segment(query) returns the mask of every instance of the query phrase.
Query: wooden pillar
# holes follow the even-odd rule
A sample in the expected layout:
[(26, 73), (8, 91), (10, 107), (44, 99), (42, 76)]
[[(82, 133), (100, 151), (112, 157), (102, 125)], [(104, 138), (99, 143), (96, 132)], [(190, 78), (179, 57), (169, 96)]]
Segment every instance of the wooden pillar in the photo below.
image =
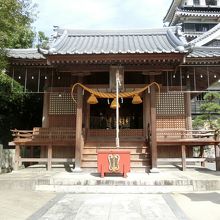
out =
[(42, 123), (42, 127), (49, 127), (49, 120), (48, 116), (49, 110), (49, 95), (46, 90), (45, 92), (44, 90), (43, 105), (43, 110)]
[(186, 169), (186, 146), (185, 145), (181, 145), (181, 149), (182, 161), (182, 171), (185, 171)]
[(220, 149), (219, 145), (216, 144), (215, 147), (215, 155), (216, 167), (216, 171), (220, 171)]
[(20, 145), (16, 145), (15, 148), (15, 170), (18, 170), (19, 169), (20, 161)]
[[(204, 146), (200, 146), (200, 152), (199, 157), (204, 158)], [(205, 167), (205, 163), (203, 160), (201, 163), (202, 168), (203, 167)]]
[[(43, 110), (42, 123), (42, 127), (44, 128), (48, 128), (49, 126), (49, 93), (46, 92), (48, 91), (44, 91), (43, 104)], [(46, 158), (47, 156), (47, 146), (42, 147), (41, 145), (40, 152), (40, 157), (42, 158)]]
[(145, 91), (143, 99), (143, 122), (144, 134), (146, 141), (148, 138), (148, 131), (149, 127), (147, 126), (149, 126), (151, 122), (150, 121), (150, 93), (147, 92), (149, 91)]
[(185, 103), (184, 101), (185, 107), (186, 123), (186, 129), (191, 130), (192, 130), (192, 124), (191, 109), (191, 98), (190, 93), (185, 93), (184, 95)]
[(48, 153), (47, 151), (48, 156), (47, 169), (49, 172), (51, 170), (52, 164), (52, 146), (50, 143), (48, 146)]
[(77, 105), (76, 122), (76, 135), (75, 152), (75, 170), (80, 170), (81, 166), (81, 157), (82, 139), (82, 111), (83, 101), (82, 92), (82, 88), (78, 86), (77, 89)]
[[(152, 168), (151, 172), (158, 172), (157, 169), (157, 145), (156, 128), (156, 93), (155, 88), (153, 85), (150, 90), (150, 99), (151, 105), (150, 109), (151, 123), (151, 154), (152, 164)], [(150, 79), (151, 82), (155, 81), (154, 80), (154, 76), (151, 76)]]

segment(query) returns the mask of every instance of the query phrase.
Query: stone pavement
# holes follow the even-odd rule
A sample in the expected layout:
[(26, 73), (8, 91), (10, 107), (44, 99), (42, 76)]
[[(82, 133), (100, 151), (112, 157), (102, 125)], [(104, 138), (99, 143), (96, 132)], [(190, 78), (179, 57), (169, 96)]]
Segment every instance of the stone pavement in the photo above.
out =
[(127, 178), (123, 178), (122, 176), (107, 176), (104, 178), (100, 178), (100, 174), (95, 172), (89, 173), (87, 172), (75, 173), (71, 171), (67, 172), (62, 169), (55, 169), (49, 172), (42, 168), (32, 167), (33, 168), (24, 169), (10, 173), (0, 175), (0, 190), (33, 190), (72, 193), (126, 193), (159, 193), (182, 192), (186, 192), (214, 190), (220, 190), (220, 172), (210, 170), (203, 168), (188, 169), (184, 172), (177, 170), (163, 170), (159, 173), (129, 173)]
[(188, 219), (172, 198), (170, 195), (158, 195), (152, 194), (146, 195), (113, 194), (106, 194), (102, 195), (98, 194), (67, 194), (62, 197), (59, 197), (56, 202), (55, 200), (53, 205), (49, 204), (41, 209), (37, 212), (32, 215), (29, 219), (54, 220), (63, 219), (87, 220), (85, 219), (96, 220), (141, 220), (147, 220), (145, 219), (153, 220), (157, 219), (159, 220), (170, 219), (168, 220), (184, 219)]
[(0, 220), (15, 220), (30, 219), (87, 219), (131, 219), (185, 219), (216, 220), (220, 220), (220, 191), (213, 192), (209, 190), (220, 190), (220, 172), (211, 171), (203, 168), (189, 169), (184, 172), (177, 170), (163, 170), (159, 173), (130, 173), (126, 179), (120, 176), (107, 176), (104, 178), (100, 178), (99, 174), (85, 172), (79, 173), (69, 172), (59, 169), (55, 169), (49, 172), (44, 169), (34, 167), (0, 175)]

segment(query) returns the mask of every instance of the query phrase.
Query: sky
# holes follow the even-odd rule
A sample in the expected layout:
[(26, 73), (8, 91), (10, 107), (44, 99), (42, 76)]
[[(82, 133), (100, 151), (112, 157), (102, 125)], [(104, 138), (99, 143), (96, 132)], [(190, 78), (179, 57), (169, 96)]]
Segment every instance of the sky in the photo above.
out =
[(155, 28), (163, 26), (163, 19), (172, 1), (173, 0), (32, 0), (32, 2), (37, 4), (38, 15), (36, 20), (33, 25), (37, 31), (43, 31), (48, 36), (52, 35), (54, 25), (65, 28), (80, 29), (107, 29), (105, 30), (114, 29), (134, 29)]

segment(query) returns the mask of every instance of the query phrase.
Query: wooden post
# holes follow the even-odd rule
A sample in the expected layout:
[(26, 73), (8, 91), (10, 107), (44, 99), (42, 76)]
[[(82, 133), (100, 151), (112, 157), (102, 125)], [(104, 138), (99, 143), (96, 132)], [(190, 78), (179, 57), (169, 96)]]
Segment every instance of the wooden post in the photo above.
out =
[(184, 95), (185, 103), (184, 101), (185, 106), (186, 122), (186, 129), (191, 130), (192, 130), (192, 124), (191, 109), (191, 98), (190, 93), (185, 93)]
[(20, 161), (20, 145), (16, 145), (15, 148), (15, 170), (18, 170), (19, 169)]
[(220, 149), (219, 145), (216, 144), (215, 147), (215, 157), (216, 167), (216, 171), (220, 171)]
[[(158, 172), (157, 167), (157, 145), (156, 128), (156, 94), (155, 87), (151, 87), (150, 92), (151, 92), (150, 94), (151, 110), (150, 108), (151, 124), (151, 151), (152, 167), (151, 172)], [(150, 76), (152, 77), (150, 79), (152, 83), (154, 80), (154, 76)]]
[[(204, 146), (200, 146), (200, 153), (199, 157), (203, 158), (204, 156)], [(203, 162), (205, 161), (201, 162), (201, 166), (204, 167), (205, 167), (205, 162)]]
[(48, 153), (47, 151), (48, 156), (47, 169), (49, 171), (51, 171), (52, 163), (52, 144), (49, 144), (48, 147)]
[(150, 95), (147, 90), (146, 92), (145, 90), (144, 94), (143, 105), (143, 123), (144, 133), (145, 139), (148, 139), (148, 125), (150, 125)]
[(186, 146), (185, 145), (181, 145), (181, 149), (182, 159), (182, 171), (185, 171), (186, 169)]
[(76, 123), (76, 137), (75, 154), (75, 169), (76, 171), (81, 169), (81, 153), (82, 141), (81, 142), (82, 135), (82, 107), (83, 101), (82, 92), (82, 88), (78, 86), (77, 89), (77, 106)]
[[(42, 127), (44, 128), (48, 128), (49, 126), (49, 92), (48, 94), (46, 90), (44, 91), (43, 104), (43, 110), (42, 123)], [(40, 149), (40, 157), (43, 158), (47, 157), (47, 146), (41, 146)]]

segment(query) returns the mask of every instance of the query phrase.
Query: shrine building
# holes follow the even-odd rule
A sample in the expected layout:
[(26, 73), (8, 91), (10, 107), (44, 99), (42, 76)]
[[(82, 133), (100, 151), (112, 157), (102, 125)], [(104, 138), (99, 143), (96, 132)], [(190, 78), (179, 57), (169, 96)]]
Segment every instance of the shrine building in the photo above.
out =
[[(13, 130), (16, 153), (16, 170), (24, 162), (46, 163), (49, 171), (53, 164), (67, 162), (75, 164), (75, 169), (97, 169), (97, 152), (104, 150), (110, 151), (116, 149), (116, 130), (117, 126), (116, 115), (117, 105), (119, 112), (118, 124), (119, 130), (119, 150), (130, 152), (130, 162), (131, 172), (148, 172), (157, 170), (159, 163), (168, 162), (181, 162), (184, 171), (188, 162), (204, 162), (204, 157), (194, 158), (193, 147), (198, 146), (202, 149), (207, 145), (214, 145), (216, 152), (216, 157), (219, 158), (219, 142), (213, 131), (204, 132), (192, 130), (191, 100), (215, 83), (220, 89), (220, 49), (217, 45), (220, 35), (220, 25), (210, 26), (210, 30), (189, 41), (186, 31), (188, 26), (184, 23), (185, 32), (181, 32), (181, 26), (172, 26), (155, 29), (129, 30), (76, 30), (55, 28), (52, 41), (47, 49), (12, 49), (8, 50), (9, 67), (6, 73), (24, 86), (24, 92), (43, 94), (42, 125), (27, 131), (17, 128)], [(180, 13), (194, 13), (196, 12), (188, 12), (188, 5), (190, 1), (173, 1), (171, 6), (164, 20), (174, 25)], [(21, 148), (36, 148), (40, 148), (40, 155), (37, 159), (34, 155), (24, 158), (21, 154)], [(117, 75), (120, 80), (118, 98), (116, 93)], [(173, 11), (180, 2), (184, 9)], [(220, 1), (216, 1), (218, 8)], [(211, 21), (217, 23), (218, 19)], [(220, 169), (218, 164), (216, 170)]]

